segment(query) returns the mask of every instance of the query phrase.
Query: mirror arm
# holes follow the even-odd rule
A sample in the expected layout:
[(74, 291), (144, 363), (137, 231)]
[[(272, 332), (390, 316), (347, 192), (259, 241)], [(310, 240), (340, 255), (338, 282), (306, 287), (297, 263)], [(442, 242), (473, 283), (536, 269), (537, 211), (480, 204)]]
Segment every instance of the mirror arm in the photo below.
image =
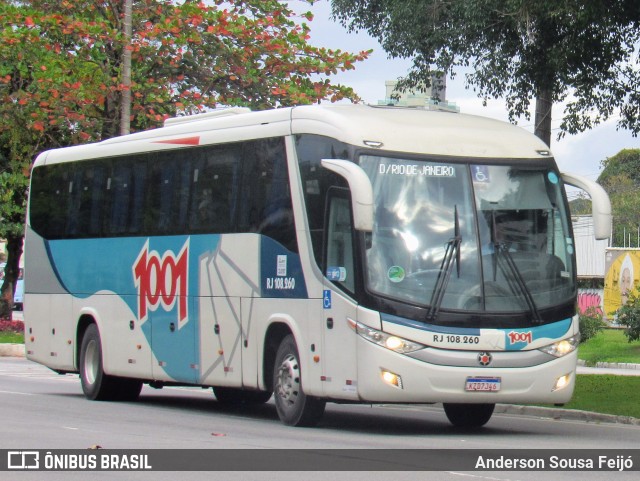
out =
[(609, 197), (605, 190), (597, 183), (580, 175), (569, 173), (561, 173), (562, 178), (565, 183), (581, 189), (588, 193), (592, 201), (592, 210), (594, 237), (599, 240), (609, 238), (611, 234), (612, 222), (611, 205)]
[(345, 179), (348, 183), (351, 194), (351, 199), (353, 212), (354, 224), (355, 229), (366, 232), (371, 232), (373, 228), (374, 209), (373, 204), (373, 191), (371, 181), (363, 169), (358, 165), (350, 161), (342, 159), (321, 159), (321, 166), (336, 173)]

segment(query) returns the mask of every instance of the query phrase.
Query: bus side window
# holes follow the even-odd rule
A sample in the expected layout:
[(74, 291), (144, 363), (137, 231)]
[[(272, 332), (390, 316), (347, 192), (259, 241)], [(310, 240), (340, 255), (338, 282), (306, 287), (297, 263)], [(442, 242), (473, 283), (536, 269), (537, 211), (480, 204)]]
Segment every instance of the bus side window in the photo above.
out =
[(235, 232), (235, 216), (236, 192), (238, 181), (239, 159), (240, 161), (239, 150), (236, 146), (232, 148), (213, 148), (198, 156), (193, 159), (190, 175), (190, 179), (192, 194), (190, 202), (189, 230), (194, 232), (225, 233)]
[(66, 220), (69, 198), (70, 169), (64, 164), (37, 167), (32, 174), (30, 218), (31, 224), (35, 231), (47, 239), (63, 238), (67, 222)]
[(279, 138), (260, 140), (246, 144), (243, 153), (243, 174), (245, 180), (242, 187), (242, 205), (240, 227), (244, 232), (254, 232), (271, 238), (279, 243), (292, 252), (298, 251), (286, 158), (283, 141)]

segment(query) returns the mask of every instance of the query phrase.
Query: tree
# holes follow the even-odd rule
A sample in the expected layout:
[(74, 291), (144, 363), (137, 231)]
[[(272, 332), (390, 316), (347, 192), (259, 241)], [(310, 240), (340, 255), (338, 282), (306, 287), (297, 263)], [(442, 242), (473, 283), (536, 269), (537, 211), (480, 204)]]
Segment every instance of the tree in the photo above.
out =
[(29, 167), (36, 153), (45, 149), (112, 137), (119, 132), (122, 92), (122, 69), (124, 48), (130, 49), (133, 67), (130, 91), (132, 99), (131, 131), (160, 126), (165, 118), (181, 113), (193, 113), (223, 105), (244, 105), (255, 109), (317, 102), (321, 100), (359, 99), (351, 88), (331, 83), (329, 77), (341, 70), (354, 69), (356, 62), (366, 59), (368, 52), (353, 53), (308, 46), (310, 12), (297, 19), (287, 5), (276, 0), (226, 1), (201, 2), (192, 0), (133, 0), (133, 36), (129, 45), (122, 31), (124, 2), (117, 0), (5, 0), (0, 3), (0, 190), (2, 223), (0, 235), (7, 238), (9, 254), (2, 297), (10, 304), (21, 251)]
[(621, 324), (625, 326), (624, 334), (627, 338), (629, 343), (640, 340), (640, 292), (637, 288), (635, 291), (630, 293), (628, 301), (616, 311), (616, 317)]
[(364, 29), (379, 40), (391, 57), (413, 57), (413, 68), (400, 85), (405, 88), (423, 84), (428, 86), (433, 70), (454, 76), (457, 67), (471, 67), (471, 72), (466, 75), (466, 83), (486, 101), (490, 98), (505, 98), (510, 120), (523, 116), (528, 119), (531, 99), (536, 97), (535, 134), (550, 145), (551, 103), (569, 100), (561, 123), (562, 134), (581, 132), (617, 113), (622, 117), (618, 125), (631, 129), (635, 135), (640, 131), (640, 70), (638, 66), (638, 42), (640, 38), (640, 3), (635, 0), (609, 0), (605, 1), (571, 0), (561, 2), (549, 0), (332, 0), (333, 15), (351, 30)]
[(639, 193), (640, 185), (640, 149), (623, 149), (615, 155), (602, 161), (603, 170), (597, 180), (608, 193), (611, 200), (614, 223), (612, 246), (625, 246), (629, 243), (625, 238), (625, 234), (630, 235), (635, 241), (640, 227), (640, 197)]
[(640, 188), (640, 149), (623, 149), (613, 156), (606, 159), (601, 162), (603, 169), (598, 178), (598, 182), (606, 188), (611, 184), (611, 180), (617, 176), (621, 176), (627, 178), (635, 184), (636, 188)]

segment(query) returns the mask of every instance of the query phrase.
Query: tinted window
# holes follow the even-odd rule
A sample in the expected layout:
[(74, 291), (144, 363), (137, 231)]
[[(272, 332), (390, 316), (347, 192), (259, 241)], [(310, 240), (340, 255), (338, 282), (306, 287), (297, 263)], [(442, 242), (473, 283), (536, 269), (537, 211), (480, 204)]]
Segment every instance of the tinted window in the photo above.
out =
[(139, 236), (210, 233), (253, 232), (271, 237), (292, 251), (297, 250), (286, 158), (283, 139), (266, 139), (242, 143), (165, 151), (122, 157), (43, 166), (33, 169), (31, 190), (30, 221), (34, 230), (49, 239), (109, 236)]
[(255, 232), (272, 238), (290, 250), (297, 253), (297, 243), (289, 183), (285, 150), (283, 139), (266, 139), (245, 145), (242, 162), (245, 181), (242, 185), (243, 208), (240, 221), (240, 230), (248, 232)]
[(350, 159), (349, 147), (345, 144), (330, 138), (314, 135), (301, 135), (296, 138), (296, 148), (309, 226), (315, 258), (318, 265), (322, 267), (322, 250), (326, 196), (329, 188), (333, 186), (342, 187), (347, 187), (346, 181), (339, 175), (322, 167), (320, 163), (321, 159)]

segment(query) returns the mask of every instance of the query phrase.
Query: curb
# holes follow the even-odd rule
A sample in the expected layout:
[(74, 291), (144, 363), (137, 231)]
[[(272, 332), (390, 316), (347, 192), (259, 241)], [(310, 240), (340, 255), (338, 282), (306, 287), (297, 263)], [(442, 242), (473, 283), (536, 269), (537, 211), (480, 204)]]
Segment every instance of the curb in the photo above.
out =
[(623, 369), (640, 370), (640, 364), (632, 363), (618, 363), (602, 362), (598, 362), (593, 366), (588, 366), (584, 360), (579, 359), (577, 362), (577, 366), (588, 367), (600, 368), (617, 369)]
[(25, 357), (25, 345), (16, 343), (0, 343), (0, 357)]
[(640, 426), (640, 419), (627, 416), (613, 415), (587, 411), (566, 409), (552, 408), (533, 406), (502, 404), (496, 404), (494, 412), (499, 413), (517, 415), (521, 415), (544, 418), (595, 423), (597, 424), (602, 423), (623, 424)]

